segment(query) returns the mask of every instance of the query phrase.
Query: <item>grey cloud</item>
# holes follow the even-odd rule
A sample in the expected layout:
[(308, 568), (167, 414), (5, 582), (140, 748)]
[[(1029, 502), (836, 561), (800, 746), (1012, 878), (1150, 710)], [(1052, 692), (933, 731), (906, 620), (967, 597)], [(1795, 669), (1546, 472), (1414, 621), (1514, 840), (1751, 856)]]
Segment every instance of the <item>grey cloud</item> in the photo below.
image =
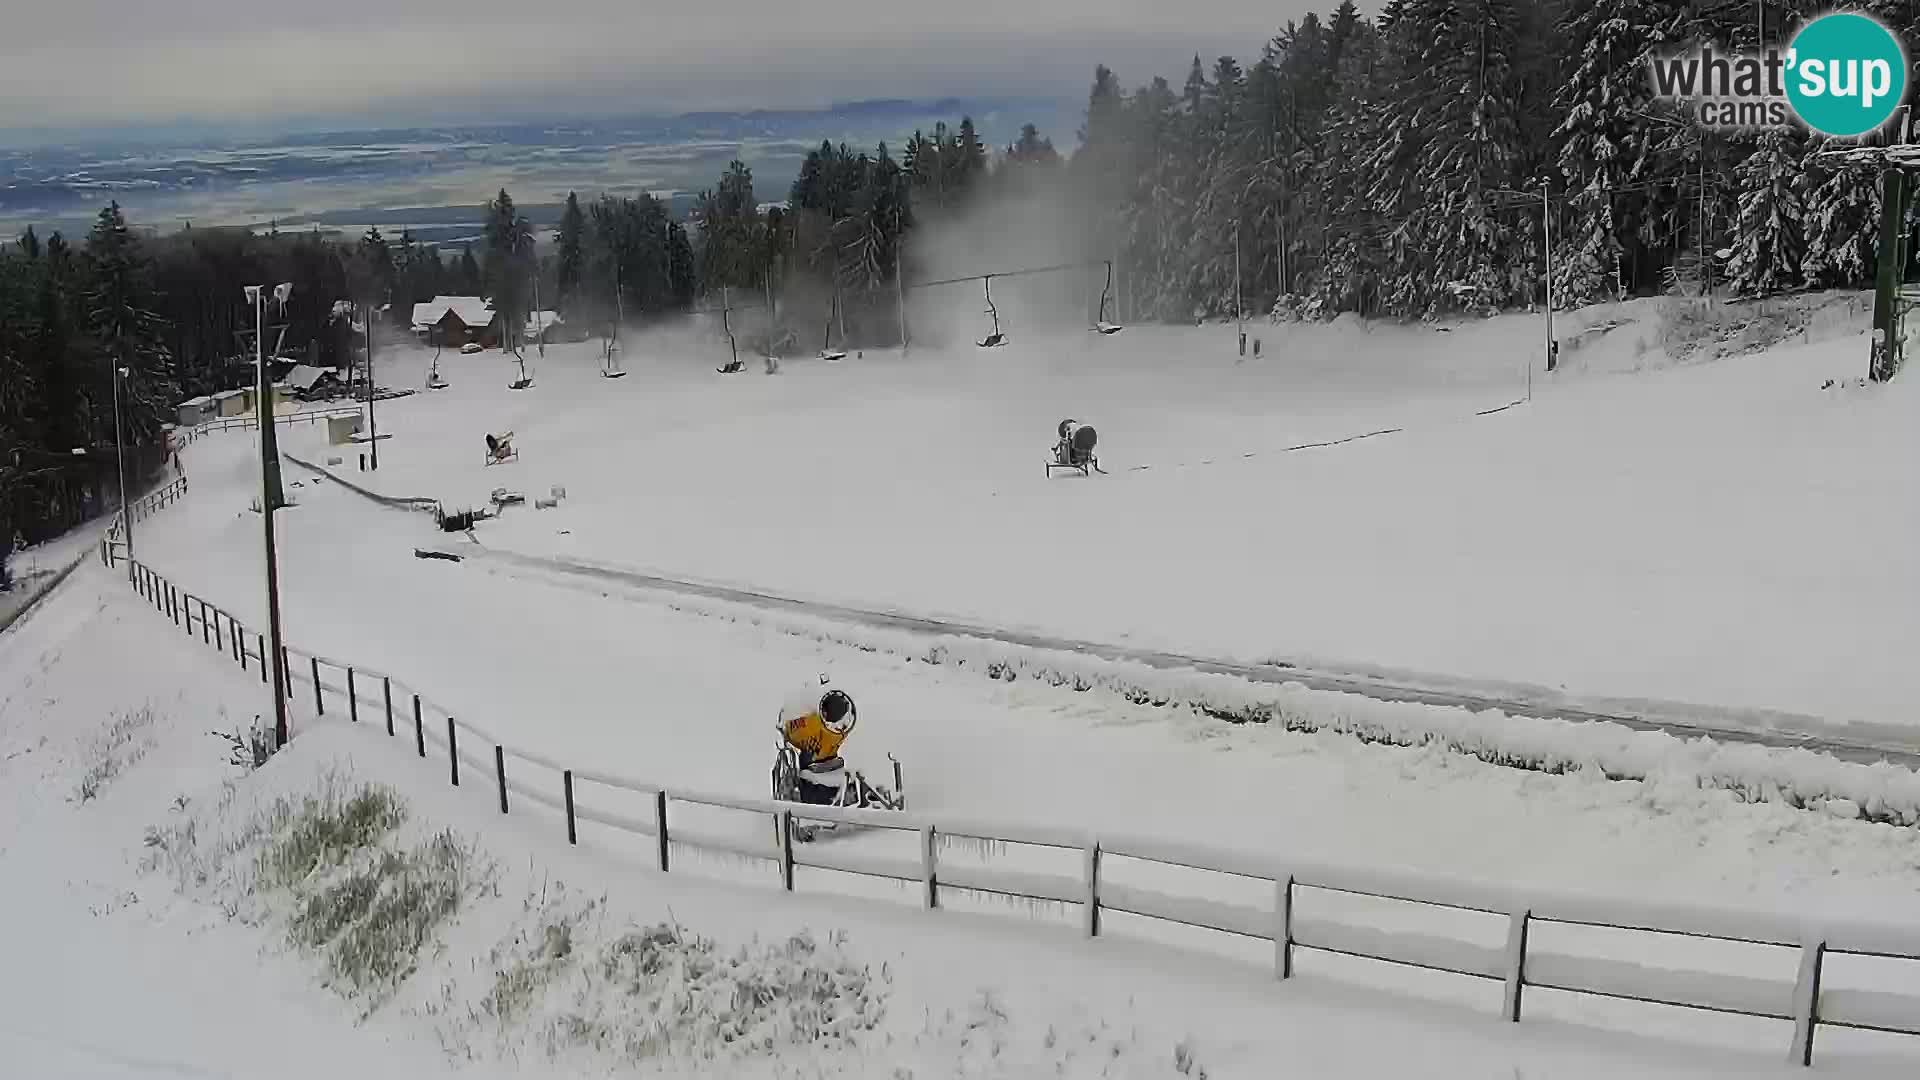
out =
[(1115, 66), (1129, 86), (1161, 73), (1178, 81), (1191, 53), (1253, 55), (1267, 36), (1311, 6), (1304, 0), (1252, 5), (1242, 0), (1054, 0), (973, 0), (967, 4), (906, 5), (875, 0), (817, 0), (792, 4), (654, 5), (605, 0), (411, 0), (340, 0), (282, 10), (242, 0), (55, 0), (9, 16), (9, 35), (0, 45), (0, 112), (41, 125), (80, 125), (166, 119), (252, 121), (279, 116), (330, 117), (361, 124), (492, 119), (570, 111), (603, 114), (815, 104), (868, 96), (988, 95), (1077, 95), (1084, 92), (1096, 61)]

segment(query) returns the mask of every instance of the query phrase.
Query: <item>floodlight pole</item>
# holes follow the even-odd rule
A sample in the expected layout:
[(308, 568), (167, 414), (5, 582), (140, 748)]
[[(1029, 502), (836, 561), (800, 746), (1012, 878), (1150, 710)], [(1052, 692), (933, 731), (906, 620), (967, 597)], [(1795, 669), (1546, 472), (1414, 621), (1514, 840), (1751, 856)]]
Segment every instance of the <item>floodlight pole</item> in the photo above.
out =
[(256, 418), (261, 427), (261, 508), (266, 574), (268, 629), (267, 655), (261, 659), (270, 668), (274, 702), (275, 748), (285, 746), (290, 737), (288, 719), (287, 692), (277, 564), (271, 462), (267, 459), (272, 449), (269, 427), (273, 422), (270, 373), (264, 362), (264, 286), (249, 286), (247, 290), (256, 307)]
[(116, 445), (116, 454), (122, 522), (128, 557), (132, 558), (134, 551), (134, 515), (128, 499), (126, 458), (122, 426), (121, 381), (127, 370), (116, 357), (113, 362), (113, 399)]
[[(1547, 180), (1542, 180), (1543, 232), (1545, 257), (1546, 331), (1546, 371), (1551, 372), (1555, 369), (1554, 304), (1554, 296), (1552, 276), (1552, 243), (1550, 217), (1550, 198)], [(1528, 400), (1531, 400), (1532, 383), (1530, 366), (1528, 382)]]
[(378, 471), (378, 440), (377, 423), (374, 416), (375, 386), (373, 362), (374, 348), (372, 331), (373, 319), (372, 306), (369, 302), (365, 316), (366, 324), (366, 347), (367, 409), (371, 450), (371, 466), (373, 471)]

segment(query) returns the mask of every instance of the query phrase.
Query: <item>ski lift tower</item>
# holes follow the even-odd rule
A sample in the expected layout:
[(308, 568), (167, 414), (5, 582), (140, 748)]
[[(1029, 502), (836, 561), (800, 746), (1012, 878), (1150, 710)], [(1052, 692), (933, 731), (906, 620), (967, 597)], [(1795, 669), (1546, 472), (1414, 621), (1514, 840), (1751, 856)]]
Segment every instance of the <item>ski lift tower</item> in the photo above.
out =
[(1874, 303), (1872, 348), (1868, 376), (1871, 382), (1891, 381), (1901, 367), (1906, 339), (1905, 326), (1907, 313), (1920, 307), (1920, 285), (1907, 285), (1903, 278), (1913, 255), (1905, 222), (1920, 187), (1920, 145), (1912, 141), (1913, 117), (1904, 114), (1888, 129), (1894, 133), (1882, 145), (1853, 147), (1821, 153), (1818, 159), (1835, 165), (1878, 167), (1882, 192), (1882, 218), (1878, 249), (1879, 254)]

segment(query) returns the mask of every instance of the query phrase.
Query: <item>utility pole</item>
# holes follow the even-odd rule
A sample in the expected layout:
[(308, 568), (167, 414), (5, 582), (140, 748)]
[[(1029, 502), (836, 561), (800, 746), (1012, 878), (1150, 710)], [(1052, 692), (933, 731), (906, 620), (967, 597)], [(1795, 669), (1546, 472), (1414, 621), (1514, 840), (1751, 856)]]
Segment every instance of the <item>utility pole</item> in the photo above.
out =
[(367, 406), (371, 452), (371, 464), (373, 471), (378, 471), (378, 438), (377, 423), (374, 416), (375, 386), (373, 361), (374, 349), (372, 330), (374, 314), (370, 302), (365, 317), (366, 352)]
[(895, 265), (895, 276), (897, 313), (901, 351), (904, 357), (909, 348), (908, 327), (904, 297), (901, 244), (896, 238)]
[[(278, 501), (276, 447), (272, 429), (273, 421), (270, 371), (264, 363), (264, 286), (247, 286), (245, 292), (256, 308), (256, 418), (260, 426), (262, 460), (261, 507), (266, 573), (268, 627), (267, 655), (261, 659), (270, 667), (275, 711), (275, 748), (284, 747), (290, 738), (283, 638), (281, 623), (274, 515)], [(290, 282), (275, 289), (275, 298), (283, 304), (291, 289)]]
[(121, 382), (129, 370), (119, 364), (119, 357), (115, 357), (113, 372), (113, 397), (117, 463), (121, 513), (128, 556), (131, 560), (134, 553), (134, 525), (132, 509), (128, 501), (126, 458), (122, 427)]
[[(1546, 323), (1546, 372), (1554, 371), (1557, 358), (1554, 331), (1554, 297), (1552, 275), (1552, 244), (1550, 214), (1550, 198), (1548, 181), (1542, 180), (1543, 217), (1543, 231), (1545, 255)], [(1529, 400), (1531, 395), (1531, 379), (1529, 379)]]

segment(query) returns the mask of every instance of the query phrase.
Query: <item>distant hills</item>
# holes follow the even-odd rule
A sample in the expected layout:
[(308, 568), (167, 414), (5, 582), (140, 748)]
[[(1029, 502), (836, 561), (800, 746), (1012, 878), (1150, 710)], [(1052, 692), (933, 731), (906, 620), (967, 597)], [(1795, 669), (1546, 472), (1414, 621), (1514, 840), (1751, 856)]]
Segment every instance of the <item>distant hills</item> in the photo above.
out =
[(993, 147), (1013, 141), (1022, 123), (1035, 123), (1063, 149), (1074, 143), (1081, 103), (1041, 99), (882, 99), (845, 102), (818, 109), (767, 109), (430, 127), (375, 128), (292, 134), (269, 139), (202, 140), (169, 147), (107, 140), (0, 150), (0, 236), (11, 236), (30, 224), (79, 232), (108, 200), (118, 199), (132, 222), (167, 232), (188, 225), (277, 224), (281, 227), (359, 230), (376, 223), (387, 233), (409, 226), (424, 239), (453, 243), (477, 218), (474, 210), (501, 186), (512, 192), (537, 226), (552, 223), (566, 192), (654, 192), (684, 208), (694, 192), (712, 184), (729, 160), (738, 157), (754, 169), (757, 194), (766, 201), (782, 199), (806, 153), (824, 139), (868, 149), (885, 140), (896, 154), (912, 131), (972, 116), (983, 140)]

